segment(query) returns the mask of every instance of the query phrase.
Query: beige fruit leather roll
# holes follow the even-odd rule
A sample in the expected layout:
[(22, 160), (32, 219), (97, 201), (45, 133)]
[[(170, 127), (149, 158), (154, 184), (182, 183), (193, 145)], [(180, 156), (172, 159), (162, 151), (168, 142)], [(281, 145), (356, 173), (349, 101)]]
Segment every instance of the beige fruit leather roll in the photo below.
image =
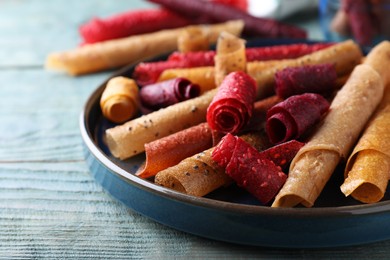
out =
[(215, 77), (215, 85), (219, 86), (223, 80), (230, 72), (239, 71), (246, 71), (246, 63), (245, 40), (241, 39), (236, 36), (226, 32), (222, 32), (217, 40), (216, 53), (214, 57)]
[[(155, 183), (168, 188), (184, 193), (195, 196), (204, 196), (213, 191), (221, 187), (229, 185), (232, 181), (230, 177), (226, 175), (224, 169), (218, 166), (213, 160), (211, 155), (214, 148), (210, 148), (193, 156), (186, 158), (176, 165), (159, 172), (155, 177)], [(254, 146), (259, 151), (264, 150), (270, 146), (267, 135), (264, 130), (259, 132), (249, 133), (241, 136), (244, 140)]]
[(369, 65), (364, 64), (356, 66), (347, 82), (337, 94), (332, 102), (328, 113), (325, 118), (305, 145), (296, 155), (291, 164), (289, 174), (285, 184), (277, 195), (272, 207), (291, 207), (301, 204), (307, 207), (313, 206), (315, 201), (323, 189), (341, 159), (347, 157), (354, 144), (357, 140), (364, 126), (382, 98), (384, 89), (382, 79), (377, 72)]
[(386, 191), (390, 175), (390, 86), (387, 85), (384, 96), (380, 105), (368, 124), (363, 134), (359, 140), (348, 160), (344, 174), (345, 180), (340, 188), (346, 197), (350, 195), (357, 200), (364, 203), (374, 203), (380, 201), (383, 197)]
[[(277, 71), (289, 67), (294, 67), (306, 65), (312, 65), (329, 63), (334, 64), (338, 75), (341, 78), (352, 71), (355, 66), (361, 62), (363, 55), (358, 45), (352, 41), (348, 40), (329, 47), (301, 57), (296, 59), (274, 60), (267, 61), (247, 62), (246, 72), (255, 79), (257, 83), (257, 99), (259, 99), (271, 95), (274, 91), (274, 76)], [(212, 78), (215, 74), (215, 68), (210, 66), (211, 67), (204, 67), (181, 69), (168, 69), (161, 74), (159, 81), (165, 80), (177, 77), (187, 77), (193, 82), (200, 84), (201, 88), (210, 89), (217, 87)]]
[(107, 83), (105, 89), (102, 94), (100, 101), (100, 105), (103, 115), (108, 119), (113, 122), (118, 123), (122, 123), (134, 117), (138, 110), (139, 106), (139, 92), (138, 87), (135, 81), (129, 78), (120, 76), (110, 79)]
[(208, 38), (206, 34), (198, 27), (194, 26), (190, 26), (182, 31), (178, 37), (178, 51), (184, 53), (198, 51), (204, 51), (209, 49), (210, 45), (209, 39)]
[[(124, 38), (106, 41), (93, 44), (89, 44), (75, 49), (59, 52), (49, 54), (46, 60), (45, 67), (49, 69), (64, 71), (71, 75), (77, 75), (95, 72), (107, 69), (116, 68), (159, 55), (176, 50), (178, 35), (188, 27), (164, 30), (146, 34), (131, 36)], [(211, 25), (201, 25), (197, 26), (207, 37), (209, 43), (215, 43), (221, 31), (227, 31), (235, 35), (240, 35), (243, 28), (243, 23), (240, 19), (219, 24)]]
[(215, 94), (216, 89), (208, 92), (199, 97), (187, 100), (153, 112), (142, 116), (112, 128), (106, 130), (105, 135), (108, 147), (112, 155), (122, 160), (138, 154), (144, 152), (144, 144), (198, 124), (205, 121), (207, 108)]

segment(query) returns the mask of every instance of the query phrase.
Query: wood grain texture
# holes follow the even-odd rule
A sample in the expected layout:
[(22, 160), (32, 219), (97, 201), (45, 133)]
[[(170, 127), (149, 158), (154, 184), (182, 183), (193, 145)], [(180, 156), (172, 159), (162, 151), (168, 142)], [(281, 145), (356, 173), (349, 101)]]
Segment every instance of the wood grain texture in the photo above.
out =
[(151, 6), (146, 1), (122, 0), (111, 1), (95, 0), (82, 1), (76, 0), (0, 0), (0, 187), (0, 259), (82, 259), (86, 258), (101, 259), (185, 259), (299, 258), (384, 258), (390, 254), (390, 241), (356, 247), (310, 250), (284, 250), (233, 245), (201, 238), (166, 227), (136, 213), (111, 198), (91, 177), (84, 160), (78, 123), (79, 115), (87, 99), (97, 86), (109, 76), (109, 72), (74, 78), (65, 75), (44, 71), (42, 67), (46, 55), (51, 51), (72, 48), (80, 42), (77, 32), (77, 26), (94, 16), (104, 16), (132, 8)]

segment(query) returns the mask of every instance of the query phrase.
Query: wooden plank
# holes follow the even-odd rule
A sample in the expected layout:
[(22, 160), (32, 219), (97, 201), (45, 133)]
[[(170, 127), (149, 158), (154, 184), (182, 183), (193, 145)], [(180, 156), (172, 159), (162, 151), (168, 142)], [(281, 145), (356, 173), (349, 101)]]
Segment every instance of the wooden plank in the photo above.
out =
[(42, 65), (48, 53), (63, 50), (74, 48), (82, 41), (78, 33), (78, 27), (89, 20), (93, 17), (106, 17), (121, 12), (133, 9), (152, 7), (147, 1), (135, 0), (128, 1), (126, 0), (104, 1), (90, 0), (86, 1), (72, 0), (52, 0), (48, 1), (40, 0), (0, 0), (0, 68), (20, 66), (29, 67)]

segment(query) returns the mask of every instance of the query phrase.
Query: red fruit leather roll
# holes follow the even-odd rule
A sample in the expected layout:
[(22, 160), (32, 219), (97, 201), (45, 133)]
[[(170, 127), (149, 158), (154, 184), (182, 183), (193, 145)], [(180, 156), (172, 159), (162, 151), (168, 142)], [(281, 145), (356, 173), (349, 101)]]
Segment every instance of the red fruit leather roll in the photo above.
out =
[(201, 123), (201, 124), (194, 126), (170, 135), (149, 143), (145, 143), (145, 149), (146, 161), (144, 166), (135, 174), (142, 178), (148, 178), (154, 176), (158, 172), (175, 165), (186, 158), (210, 148), (213, 144), (213, 132), (209, 127), (207, 123)]
[(217, 92), (207, 110), (207, 116), (206, 114), (207, 121), (211, 129), (225, 133), (236, 133), (244, 127), (251, 117), (256, 93), (256, 84), (253, 78), (244, 72), (240, 71), (236, 72), (233, 72), (227, 75), (219, 87)]
[(267, 113), (266, 130), (271, 142), (278, 143), (293, 139), (297, 139), (318, 122), (319, 122), (322, 116), (329, 108), (329, 103), (325, 98), (318, 94), (312, 93), (306, 93), (304, 94), (292, 96), (272, 107)]
[(80, 26), (79, 28), (79, 32), (85, 43), (92, 43), (125, 37), (133, 35), (149, 33), (164, 29), (171, 29), (189, 25), (191, 21), (166, 9), (143, 9), (139, 10), (133, 10), (114, 15), (104, 19), (98, 18), (94, 18), (87, 23)]
[(261, 202), (265, 204), (272, 200), (285, 182), (288, 176), (281, 171), (281, 167), (276, 165), (273, 161), (263, 157), (261, 152), (258, 152), (255, 148), (238, 137), (230, 134), (227, 134), (215, 148), (212, 154), (212, 159), (217, 162), (218, 165), (225, 169), (225, 173), (229, 176), (236, 182), (238, 186), (244, 188)]
[(156, 62), (142, 62), (138, 64), (135, 68), (132, 76), (136, 81), (139, 86), (144, 86), (152, 84), (156, 82), (163, 71), (168, 69), (175, 68), (185, 68), (188, 66), (186, 62), (182, 61), (158, 61)]
[(283, 169), (284, 168), (290, 163), (297, 153), (304, 145), (304, 143), (296, 140), (291, 140), (274, 146), (267, 149), (261, 152), (261, 154), (262, 158), (271, 160), (272, 161)]
[(224, 4), (206, 1), (192, 0), (148, 0), (161, 5), (170, 10), (195, 20), (200, 18), (201, 19), (208, 18), (210, 21), (219, 22), (238, 19), (243, 20), (245, 24), (244, 31), (245, 34), (274, 38), (306, 38), (307, 34), (305, 31), (297, 27), (281, 23), (275, 20), (265, 18), (261, 18), (253, 16), (244, 11)]
[(364, 45), (369, 45), (371, 44), (376, 32), (376, 28), (375, 21), (374, 17), (371, 11), (370, 1), (364, 0), (343, 0), (343, 7), (342, 7), (347, 15), (350, 27), (353, 35), (359, 44)]
[(317, 93), (325, 95), (331, 93), (336, 87), (337, 73), (334, 64), (320, 64), (318, 65), (309, 65), (297, 67), (288, 67), (282, 70), (277, 71), (275, 75), (275, 91), (278, 96), (285, 99), (291, 96), (299, 94), (308, 93)]
[(192, 83), (188, 80), (184, 78), (175, 78), (175, 79), (164, 81), (158, 83), (145, 86), (141, 88), (139, 93), (142, 106), (147, 109), (152, 110), (157, 110), (161, 108), (166, 107), (179, 102), (193, 98), (199, 96), (200, 92), (200, 87), (197, 85)]

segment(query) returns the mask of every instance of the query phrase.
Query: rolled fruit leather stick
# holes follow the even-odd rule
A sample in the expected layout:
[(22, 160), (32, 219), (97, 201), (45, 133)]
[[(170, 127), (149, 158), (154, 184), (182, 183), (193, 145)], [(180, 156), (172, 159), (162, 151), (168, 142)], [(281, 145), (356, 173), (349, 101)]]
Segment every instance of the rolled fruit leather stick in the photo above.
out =
[[(102, 70), (115, 68), (166, 53), (177, 49), (177, 40), (179, 34), (187, 27), (163, 30), (152, 33), (138, 35), (91, 44), (67, 51), (57, 52), (49, 54), (46, 60), (45, 67), (49, 69), (64, 71), (71, 75), (78, 75), (100, 71)], [(235, 35), (240, 35), (243, 28), (243, 23), (240, 19), (223, 23), (210, 25), (202, 25), (196, 26), (207, 36), (208, 42), (215, 43), (220, 32), (227, 31)]]
[(390, 176), (390, 90), (390, 86), (387, 84), (384, 97), (379, 107), (374, 115), (371, 119), (349, 158), (345, 170), (344, 175), (345, 179), (340, 188), (346, 197), (350, 195), (355, 199), (364, 203), (374, 203), (379, 201), (384, 197)]
[(207, 107), (210, 103), (216, 92), (216, 88), (196, 98), (181, 102), (134, 119), (123, 124), (106, 130), (105, 134), (108, 147), (112, 155), (122, 160), (138, 154), (144, 152), (144, 144), (198, 124), (205, 121)]
[(236, 71), (241, 71), (246, 72), (246, 65), (245, 40), (241, 39), (236, 36), (226, 32), (222, 32), (217, 40), (216, 53), (214, 57), (215, 79), (215, 85), (219, 86), (227, 75), (231, 72)]
[(390, 45), (386, 43), (377, 46), (368, 54), (367, 58), (363, 64), (356, 66), (347, 82), (337, 94), (331, 104), (329, 112), (322, 123), (305, 145), (298, 153), (292, 162), (290, 168), (289, 177), (277, 196), (272, 206), (275, 207), (291, 207), (301, 204), (307, 207), (312, 207), (341, 159), (347, 157), (367, 121), (383, 97), (384, 85), (388, 83), (388, 79), (383, 68), (388, 68), (390, 65), (390, 56), (382, 54), (390, 52)]

